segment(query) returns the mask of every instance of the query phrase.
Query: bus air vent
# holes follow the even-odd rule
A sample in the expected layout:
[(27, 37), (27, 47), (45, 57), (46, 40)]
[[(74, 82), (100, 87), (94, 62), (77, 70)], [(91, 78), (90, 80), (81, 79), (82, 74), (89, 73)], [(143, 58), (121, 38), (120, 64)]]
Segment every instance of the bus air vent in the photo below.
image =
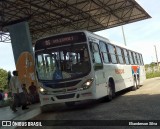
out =
[(55, 96), (59, 99), (63, 99), (74, 98), (75, 94), (67, 94), (65, 95), (61, 95)]

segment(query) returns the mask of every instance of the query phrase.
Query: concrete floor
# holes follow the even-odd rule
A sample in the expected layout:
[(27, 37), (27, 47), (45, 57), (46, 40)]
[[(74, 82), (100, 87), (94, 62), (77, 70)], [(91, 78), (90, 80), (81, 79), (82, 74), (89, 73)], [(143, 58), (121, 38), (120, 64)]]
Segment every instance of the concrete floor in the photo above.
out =
[(0, 122), (1, 120), (0, 127), (2, 129), (13, 129), (17, 127), (2, 127), (2, 121), (7, 120), (7, 121), (12, 120), (24, 120), (24, 121), (32, 118), (40, 114), (41, 113), (40, 108), (40, 104), (38, 103), (39, 104), (34, 104), (27, 106), (30, 108), (26, 110), (22, 110), (21, 107), (18, 107), (17, 109), (18, 111), (16, 112), (14, 112), (10, 109), (9, 105), (8, 107), (4, 107), (0, 108)]

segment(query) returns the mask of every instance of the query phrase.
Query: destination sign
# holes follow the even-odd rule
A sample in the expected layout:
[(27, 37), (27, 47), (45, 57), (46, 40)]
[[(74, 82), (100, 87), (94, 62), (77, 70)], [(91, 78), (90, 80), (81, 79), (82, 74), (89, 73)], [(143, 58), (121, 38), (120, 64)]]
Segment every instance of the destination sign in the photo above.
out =
[(52, 45), (53, 44), (61, 43), (65, 43), (76, 40), (73, 38), (77, 38), (74, 36), (75, 37), (71, 36), (70, 36), (68, 37), (64, 37), (57, 39), (55, 39), (51, 40), (53, 39), (47, 40), (45, 41), (45, 45), (48, 46)]
[(36, 42), (35, 46), (35, 50), (36, 50), (52, 47), (59, 46), (67, 44), (71, 44), (75, 43), (86, 42), (86, 37), (84, 33), (82, 32), (76, 32), (78, 33), (73, 33), (60, 35), (48, 37), (49, 38), (42, 39)]

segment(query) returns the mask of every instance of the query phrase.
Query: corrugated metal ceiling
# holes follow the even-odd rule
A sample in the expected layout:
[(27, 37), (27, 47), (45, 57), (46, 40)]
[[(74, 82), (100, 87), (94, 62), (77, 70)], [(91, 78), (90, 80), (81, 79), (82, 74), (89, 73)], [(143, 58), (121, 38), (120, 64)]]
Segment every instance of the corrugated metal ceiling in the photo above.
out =
[(0, 42), (10, 42), (9, 34), (7, 28), (8, 25), (14, 24), (25, 20), (28, 21), (33, 42), (40, 37), (58, 33), (68, 31), (79, 30), (83, 29), (88, 30), (93, 32), (98, 31), (117, 26), (134, 22), (145, 19), (150, 18), (149, 14), (134, 0), (1, 0), (0, 3)]

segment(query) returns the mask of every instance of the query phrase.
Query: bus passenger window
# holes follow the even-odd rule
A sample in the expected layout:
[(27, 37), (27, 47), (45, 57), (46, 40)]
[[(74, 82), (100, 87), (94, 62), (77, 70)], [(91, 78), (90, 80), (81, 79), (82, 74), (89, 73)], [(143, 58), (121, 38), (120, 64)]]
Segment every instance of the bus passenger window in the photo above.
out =
[(130, 64), (134, 64), (133, 59), (131, 52), (130, 50), (129, 53)]
[(138, 53), (136, 53), (137, 61), (139, 66), (141, 63), (140, 62), (140, 58)]
[(126, 64), (129, 64), (129, 60), (128, 53), (126, 49), (123, 49), (124, 56)]
[(133, 64), (135, 64), (135, 60), (133, 54), (133, 52), (131, 52), (131, 56), (133, 61)]
[(95, 43), (91, 43), (91, 48), (93, 56), (93, 62), (96, 63), (102, 63), (99, 50), (98, 46), (99, 45)]
[(107, 52), (106, 45), (104, 42), (100, 41), (100, 48), (102, 56), (104, 63), (109, 63), (109, 60)]
[(117, 60), (115, 51), (115, 47), (114, 46), (109, 44), (108, 47), (110, 56), (111, 56), (112, 63), (117, 63)]
[(116, 48), (117, 52), (117, 56), (119, 60), (120, 65), (121, 64), (125, 64), (124, 63), (122, 55), (121, 48), (117, 47)]
[(133, 52), (133, 56), (135, 64), (137, 64), (137, 60), (135, 52)]
[(141, 65), (144, 65), (142, 54), (140, 54)]

